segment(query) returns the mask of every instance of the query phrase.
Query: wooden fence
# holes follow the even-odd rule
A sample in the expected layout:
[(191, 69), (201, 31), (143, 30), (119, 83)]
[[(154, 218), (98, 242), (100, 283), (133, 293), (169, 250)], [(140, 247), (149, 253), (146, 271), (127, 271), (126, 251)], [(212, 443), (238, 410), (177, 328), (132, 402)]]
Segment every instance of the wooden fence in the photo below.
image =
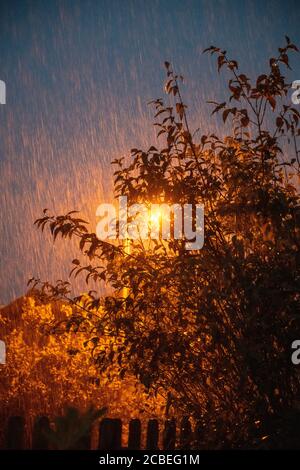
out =
[[(124, 431), (124, 427), (121, 419), (117, 419), (105, 418), (100, 421), (97, 436), (97, 442), (92, 447), (91, 431), (77, 442), (75, 449), (88, 449), (95, 448), (101, 450), (116, 450), (125, 449), (136, 450), (140, 449), (153, 450), (160, 449), (167, 450), (180, 449), (201, 448), (201, 426), (196, 424), (193, 429), (190, 419), (185, 417), (177, 424), (174, 419), (167, 420), (161, 425), (157, 419), (150, 419), (143, 428), (142, 422), (138, 419), (132, 419), (127, 427), (126, 434), (122, 435)], [(36, 449), (49, 449), (48, 441), (45, 436), (45, 432), (50, 428), (50, 421), (48, 417), (42, 416), (35, 419), (33, 426), (30, 432), (30, 439), (26, 438), (28, 435), (28, 429), (25, 425), (25, 419), (21, 416), (12, 416), (7, 421), (4, 427), (2, 447), (6, 449), (23, 449), (27, 448)], [(144, 438), (142, 441), (142, 434)], [(126, 442), (124, 446), (124, 439)]]

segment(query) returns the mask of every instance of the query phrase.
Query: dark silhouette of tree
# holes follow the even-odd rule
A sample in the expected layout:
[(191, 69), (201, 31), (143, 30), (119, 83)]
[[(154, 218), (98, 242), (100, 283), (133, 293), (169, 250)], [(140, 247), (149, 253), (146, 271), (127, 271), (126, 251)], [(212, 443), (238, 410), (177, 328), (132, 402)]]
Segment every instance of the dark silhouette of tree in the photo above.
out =
[[(283, 444), (284, 417), (293, 408), (300, 389), (297, 369), (291, 362), (291, 342), (300, 336), (299, 319), (299, 226), (300, 210), (296, 179), (299, 175), (299, 152), (297, 148), (300, 113), (286, 99), (291, 86), (282, 74), (281, 67), (289, 67), (289, 53), (298, 49), (286, 37), (286, 45), (279, 49), (278, 57), (270, 59), (268, 71), (253, 82), (240, 70), (237, 62), (228, 58), (227, 52), (213, 46), (205, 51), (217, 56), (218, 70), (226, 68), (230, 76), (228, 80), (228, 99), (222, 103), (214, 103), (213, 113), (221, 113), (224, 122), (232, 121), (232, 133), (222, 137), (213, 134), (200, 136), (192, 131), (181, 94), (180, 83), (182, 78), (174, 73), (170, 64), (166, 62), (167, 81), (164, 89), (173, 103), (166, 106), (161, 98), (153, 102), (158, 133), (162, 147), (151, 146), (148, 150), (132, 149), (132, 161), (126, 166), (122, 159), (115, 161), (115, 195), (127, 195), (129, 204), (138, 203), (164, 202), (170, 204), (205, 203), (205, 244), (199, 252), (184, 250), (184, 241), (175, 239), (154, 241), (146, 246), (141, 240), (132, 241), (129, 254), (122, 244), (101, 241), (73, 211), (61, 217), (47, 213), (35, 223), (42, 228), (49, 226), (55, 240), (58, 235), (78, 238), (80, 251), (87, 256), (89, 262), (85, 265), (74, 259), (72, 275), (85, 274), (87, 281), (107, 282), (114, 290), (114, 294), (101, 297), (91, 291), (82, 308), (77, 307), (78, 298), (72, 299), (75, 315), (64, 325), (68, 330), (86, 329), (88, 337), (87, 343), (101, 371), (117, 366), (121, 377), (132, 372), (146, 387), (167, 394), (167, 412), (177, 411), (194, 416), (206, 430), (206, 446), (250, 446)], [(34, 280), (44, 293), (56, 297), (70, 297), (70, 284), (61, 282), (54, 286)], [(293, 144), (293, 156), (284, 153), (282, 148), (286, 138)], [(103, 334), (111, 337), (111, 346), (103, 348), (101, 338)]]

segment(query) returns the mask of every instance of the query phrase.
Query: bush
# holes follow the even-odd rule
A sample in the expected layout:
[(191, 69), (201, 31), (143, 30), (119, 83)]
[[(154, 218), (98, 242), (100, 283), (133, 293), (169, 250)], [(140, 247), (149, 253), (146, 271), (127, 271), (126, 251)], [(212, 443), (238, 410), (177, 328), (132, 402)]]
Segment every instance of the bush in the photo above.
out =
[[(73, 274), (85, 273), (89, 280), (109, 283), (115, 294), (101, 297), (91, 291), (84, 302), (85, 309), (102, 309), (106, 315), (88, 325), (84, 314), (70, 320), (70, 329), (90, 331), (89, 347), (101, 373), (116, 367), (121, 377), (133, 373), (148, 390), (160, 391), (167, 396), (167, 412), (192, 414), (207, 431), (209, 446), (248, 446), (269, 445), (272, 432), (280, 436), (280, 431), (270, 428), (269, 422), (293, 407), (299, 391), (299, 379), (290, 359), (290, 344), (300, 334), (297, 313), (299, 309), (299, 196), (295, 183), (299, 173), (299, 153), (297, 146), (300, 113), (285, 101), (290, 87), (280, 69), (289, 66), (289, 53), (298, 49), (286, 37), (286, 45), (279, 49), (278, 56), (269, 60), (269, 70), (253, 82), (240, 70), (236, 61), (228, 58), (226, 51), (211, 46), (207, 51), (217, 56), (218, 71), (225, 68), (229, 74), (227, 102), (215, 103), (213, 113), (221, 113), (224, 123), (231, 123), (231, 132), (222, 136), (194, 134), (190, 126), (181, 94), (180, 77), (174, 73), (170, 64), (166, 62), (167, 80), (165, 89), (170, 101), (166, 104), (160, 99), (153, 102), (160, 147), (152, 146), (147, 150), (133, 149), (131, 163), (125, 164), (123, 159), (115, 161), (115, 195), (127, 195), (129, 203), (205, 203), (205, 242), (202, 251), (188, 251), (184, 250), (184, 240), (162, 240), (144, 245), (141, 240), (131, 241), (130, 254), (122, 244), (102, 241), (89, 231), (85, 222), (72, 212), (62, 216), (54, 216), (47, 213), (35, 223), (42, 228), (49, 225), (55, 240), (57, 236), (78, 238), (80, 251), (88, 258), (85, 265), (74, 259)], [(60, 283), (56, 286), (42, 286), (56, 298), (64, 298), (68, 293), (69, 285)], [(295, 149), (295, 156), (283, 152), (284, 139), (290, 139)], [(100, 339), (104, 330), (110, 333), (111, 344), (103, 350)]]

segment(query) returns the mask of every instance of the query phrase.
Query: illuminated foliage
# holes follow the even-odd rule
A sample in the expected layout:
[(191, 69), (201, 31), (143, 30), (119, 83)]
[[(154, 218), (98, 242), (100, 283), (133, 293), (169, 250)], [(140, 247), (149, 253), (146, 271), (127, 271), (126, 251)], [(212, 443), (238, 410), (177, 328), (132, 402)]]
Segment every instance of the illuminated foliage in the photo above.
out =
[[(2, 413), (11, 414), (25, 414), (30, 418), (45, 414), (51, 417), (63, 413), (65, 406), (74, 406), (84, 411), (92, 404), (98, 409), (107, 406), (110, 416), (121, 416), (126, 418), (143, 413), (154, 414), (158, 412), (152, 400), (148, 398), (140, 385), (131, 377), (122, 382), (117, 375), (104, 373), (100, 375), (88, 349), (83, 346), (89, 338), (84, 332), (74, 333), (61, 329), (60, 334), (52, 334), (53, 324), (65, 325), (76, 314), (73, 307), (64, 303), (54, 304), (45, 304), (37, 303), (35, 299), (28, 297), (20, 309), (17, 325), (7, 333), (5, 339), (7, 347), (7, 358), (6, 365), (1, 365), (0, 400)], [(5, 331), (10, 326), (10, 319), (0, 316), (1, 329)]]
[[(269, 435), (268, 423), (293, 406), (299, 390), (299, 379), (289, 357), (290, 343), (300, 334), (297, 316), (299, 309), (299, 194), (296, 186), (299, 175), (299, 152), (297, 148), (300, 115), (298, 110), (289, 105), (287, 96), (290, 87), (281, 71), (282, 66), (289, 67), (288, 54), (298, 49), (286, 37), (286, 45), (279, 49), (278, 57), (270, 59), (268, 71), (253, 82), (239, 70), (238, 63), (228, 58), (226, 51), (211, 46), (207, 51), (217, 56), (218, 71), (227, 68), (229, 100), (214, 104), (213, 114), (220, 113), (226, 126), (223, 135), (200, 135), (191, 129), (181, 95), (181, 77), (174, 73), (170, 64), (166, 62), (168, 104), (159, 99), (153, 102), (160, 147), (152, 146), (147, 150), (133, 149), (131, 161), (126, 165), (122, 159), (115, 161), (115, 195), (127, 195), (129, 203), (205, 203), (205, 245), (199, 252), (184, 251), (184, 240), (169, 240), (145, 244), (141, 241), (131, 241), (130, 253), (120, 244), (101, 241), (89, 231), (86, 223), (72, 212), (64, 216), (52, 216), (46, 211), (36, 224), (43, 228), (49, 224), (54, 240), (57, 236), (78, 238), (80, 251), (87, 257), (87, 265), (74, 259), (72, 274), (85, 274), (87, 279), (106, 283), (113, 287), (115, 294), (102, 297), (91, 291), (83, 303), (85, 309), (105, 312), (100, 319), (93, 318), (90, 324), (83, 313), (73, 318), (67, 328), (90, 331), (89, 349), (101, 373), (114, 367), (122, 377), (132, 373), (150, 390), (160, 391), (168, 396), (167, 411), (174, 414), (186, 413), (200, 420), (207, 430), (206, 439), (219, 445), (266, 445), (277, 437)], [(50, 298), (65, 298), (69, 296), (69, 284), (53, 286), (35, 281)], [(104, 348), (100, 339), (105, 331), (112, 342)], [(285, 146), (289, 138), (293, 145), (292, 156)], [(231, 131), (226, 135), (228, 123)]]

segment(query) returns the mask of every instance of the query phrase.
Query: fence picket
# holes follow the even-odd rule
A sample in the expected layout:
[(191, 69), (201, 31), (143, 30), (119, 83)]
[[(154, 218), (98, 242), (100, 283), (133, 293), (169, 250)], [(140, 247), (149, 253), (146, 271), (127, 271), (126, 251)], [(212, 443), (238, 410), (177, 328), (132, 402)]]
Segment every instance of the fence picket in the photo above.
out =
[(24, 449), (25, 433), (25, 424), (23, 416), (11, 416), (8, 420), (4, 435), (6, 449)]
[[(147, 424), (146, 441), (145, 449), (150, 450), (155, 450), (159, 449), (159, 442), (163, 450), (174, 450), (179, 443), (179, 449), (190, 449), (194, 438), (193, 448), (195, 444), (200, 447), (203, 439), (203, 429), (200, 422), (196, 422), (195, 431), (193, 435), (191, 423), (188, 417), (184, 417), (178, 426), (179, 434), (178, 443), (177, 438), (176, 420), (173, 418), (165, 421), (161, 438), (159, 423), (157, 419), (150, 419)], [(103, 418), (99, 424), (99, 432), (98, 449), (103, 450), (120, 450), (122, 447), (122, 419)], [(3, 434), (4, 438), (4, 449), (25, 449), (25, 419), (21, 416), (11, 416), (7, 421)], [(41, 449), (51, 449), (45, 432), (50, 429), (50, 419), (46, 416), (39, 416), (35, 419), (32, 431), (31, 448), (36, 450)], [(128, 450), (137, 450), (141, 449), (142, 424), (140, 419), (132, 419), (129, 423), (127, 446)], [(74, 447), (77, 449), (91, 449), (91, 433), (89, 432), (80, 439)]]
[(32, 437), (32, 449), (48, 449), (49, 447), (47, 438), (45, 434), (50, 428), (50, 422), (48, 417), (46, 416), (40, 416), (35, 419), (35, 420), (33, 428)]
[(176, 423), (175, 419), (171, 419), (166, 421), (165, 424), (163, 436), (163, 449), (166, 450), (174, 450), (176, 445)]
[(180, 440), (179, 438), (180, 444), (180, 449), (189, 449), (191, 444), (192, 436), (192, 429), (189, 417), (183, 417), (181, 421), (180, 428)]
[(147, 430), (146, 449), (149, 450), (154, 450), (158, 449), (159, 431), (158, 419), (151, 419), (148, 421)]
[(141, 421), (138, 419), (131, 419), (129, 423), (128, 447), (128, 449), (133, 450), (139, 450), (141, 447)]
[(119, 419), (115, 419), (105, 418), (100, 422), (99, 431), (99, 450), (117, 450), (121, 449), (122, 427), (122, 421)]

